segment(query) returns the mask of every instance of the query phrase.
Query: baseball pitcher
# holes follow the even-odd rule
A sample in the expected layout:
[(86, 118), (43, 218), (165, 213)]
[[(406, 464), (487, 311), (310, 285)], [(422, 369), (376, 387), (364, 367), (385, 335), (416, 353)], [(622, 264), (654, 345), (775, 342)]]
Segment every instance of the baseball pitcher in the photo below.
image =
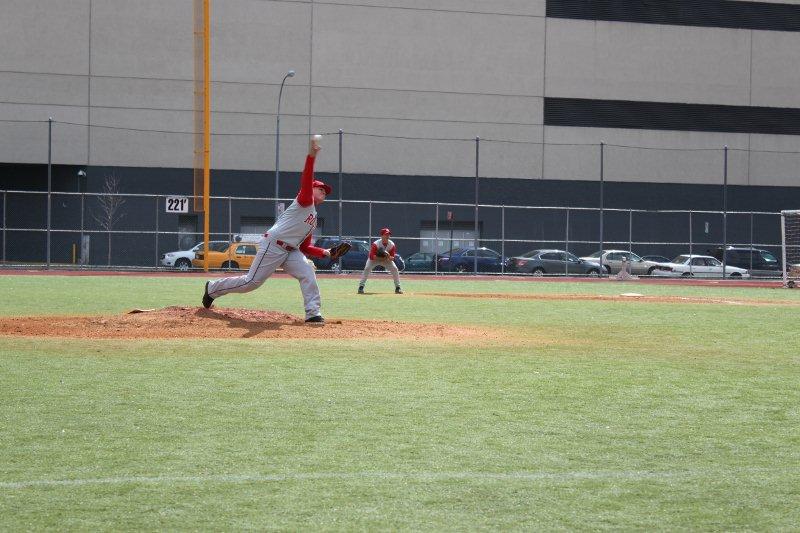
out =
[(317, 224), (316, 206), (322, 203), (331, 192), (331, 186), (314, 179), (314, 164), (316, 155), (320, 149), (317, 135), (310, 141), (309, 149), (301, 179), (300, 190), (296, 198), (259, 241), (257, 254), (249, 270), (246, 275), (222, 278), (206, 282), (202, 303), (205, 308), (210, 308), (214, 300), (229, 293), (245, 293), (260, 287), (279, 267), (299, 281), (304, 300), (306, 323), (325, 323), (320, 311), (321, 305), (320, 293), (313, 268), (309, 265), (304, 256), (321, 257), (332, 257), (331, 249), (322, 249), (311, 244), (312, 234)]
[(380, 231), (381, 238), (372, 243), (369, 254), (358, 289), (358, 294), (364, 294), (364, 288), (367, 280), (373, 269), (379, 265), (384, 267), (387, 271), (391, 272), (394, 280), (396, 294), (402, 294), (399, 277), (399, 271), (394, 262), (396, 251), (396, 246), (389, 238), (391, 232), (389, 228), (382, 228)]

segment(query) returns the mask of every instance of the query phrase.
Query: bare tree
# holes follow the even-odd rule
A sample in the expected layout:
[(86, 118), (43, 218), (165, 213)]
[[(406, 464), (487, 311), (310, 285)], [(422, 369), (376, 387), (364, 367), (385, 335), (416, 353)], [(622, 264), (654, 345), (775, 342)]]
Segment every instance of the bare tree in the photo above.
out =
[(111, 232), (117, 223), (124, 217), (124, 213), (121, 212), (121, 208), (125, 201), (120, 195), (120, 180), (115, 175), (111, 174), (105, 176), (102, 194), (98, 197), (98, 208), (93, 211), (92, 215), (95, 220), (103, 229), (107, 231), (108, 245), (108, 264), (110, 267), (111, 261)]

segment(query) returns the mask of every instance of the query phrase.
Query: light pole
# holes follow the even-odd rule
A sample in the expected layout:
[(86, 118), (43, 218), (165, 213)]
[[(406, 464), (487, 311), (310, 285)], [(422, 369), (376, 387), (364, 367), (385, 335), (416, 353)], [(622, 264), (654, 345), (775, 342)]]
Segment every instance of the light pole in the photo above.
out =
[(275, 175), (275, 217), (277, 221), (278, 215), (279, 182), (280, 171), (279, 160), (280, 132), (280, 109), (282, 93), (284, 85), (287, 79), (295, 76), (295, 70), (289, 70), (283, 79), (280, 88), (277, 108), (276, 137)]

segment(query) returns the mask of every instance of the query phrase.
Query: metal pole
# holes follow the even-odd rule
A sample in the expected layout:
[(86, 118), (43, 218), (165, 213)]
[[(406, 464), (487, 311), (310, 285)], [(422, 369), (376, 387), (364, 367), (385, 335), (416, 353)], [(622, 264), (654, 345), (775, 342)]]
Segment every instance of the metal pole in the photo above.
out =
[[(84, 221), (85, 199), (85, 192), (81, 192), (81, 213), (80, 218), (81, 222), (81, 260), (85, 259), (88, 260), (88, 258), (83, 256), (84, 247), (83, 246), (85, 225)], [(85, 261), (81, 261), (81, 267), (85, 266)]]
[(48, 178), (47, 191), (47, 231), (46, 244), (47, 248), (46, 253), (46, 265), (49, 270), (51, 262), (51, 217), (52, 203), (51, 199), (52, 187), (52, 129), (53, 121), (52, 117), (49, 117), (48, 124), (48, 161), (47, 174)]
[(478, 269), (479, 225), (478, 221), (479, 211), (479, 163), (480, 139), (477, 135), (475, 141), (475, 202), (474, 225), (475, 240), (474, 261), (474, 275), (477, 275)]
[(7, 208), (7, 194), (4, 190), (3, 195), (3, 235), (2, 256), (2, 260), (4, 264), (6, 261), (6, 232), (7, 220), (6, 216)]
[(727, 192), (728, 170), (728, 148), (727, 144), (724, 148), (724, 166), (723, 199), (723, 242), (722, 261), (723, 265), (722, 274), (723, 279), (726, 277), (726, 266), (727, 230)]
[(159, 265), (159, 196), (156, 196), (155, 199), (155, 265), (157, 269)]
[(282, 93), (286, 79), (294, 76), (295, 72), (290, 69), (284, 77), (280, 86), (277, 109), (276, 124), (276, 145), (275, 168), (275, 207), (274, 205), (275, 221), (278, 217), (278, 209), (280, 166), (280, 112)]
[(632, 209), (630, 209), (629, 212), (629, 252), (633, 253), (632, 252)]
[(228, 218), (229, 242), (233, 242), (232, 231), (232, 198), (228, 196)]
[[(565, 237), (565, 252), (569, 255), (569, 219), (570, 211), (568, 207), (566, 210)], [(565, 261), (565, 275), (568, 275), (568, 265)]]
[(435, 229), (435, 233), (434, 256), (434, 273), (438, 275), (438, 263), (439, 241), (439, 202), (436, 205)]
[(603, 277), (603, 261), (604, 233), (603, 229), (604, 217), (604, 142), (600, 142), (600, 200), (599, 223), (600, 258), (600, 277)]
[[(689, 255), (691, 256), (693, 252), (693, 213), (689, 210)], [(692, 272), (692, 262), (690, 257), (689, 265), (690, 267), (690, 275)]]
[(342, 208), (343, 206), (342, 201), (343, 197), (342, 186), (343, 152), (343, 130), (339, 128), (339, 143), (338, 166), (338, 180), (339, 202), (338, 223), (339, 239), (341, 242), (342, 236)]
[(372, 239), (372, 232), (371, 234), (372, 228), (372, 201), (370, 201), (369, 204), (369, 208), (368, 221), (369, 227), (368, 231), (369, 237), (368, 239), (371, 243)]
[(505, 246), (505, 207), (503, 204), (501, 207), (501, 273), (504, 274), (505, 270), (506, 259)]
[[(783, 212), (781, 212), (781, 237), (782, 245), (781, 243), (782, 269), (782, 279), (784, 288), (788, 288), (787, 254), (786, 237), (786, 223), (785, 225), (786, 214)], [(752, 251), (751, 254), (752, 257)]]
[(754, 221), (753, 214), (751, 211), (750, 216), (750, 246), (751, 252), (749, 253), (750, 261), (750, 270), (752, 270), (752, 265), (753, 257), (752, 250), (754, 247)]

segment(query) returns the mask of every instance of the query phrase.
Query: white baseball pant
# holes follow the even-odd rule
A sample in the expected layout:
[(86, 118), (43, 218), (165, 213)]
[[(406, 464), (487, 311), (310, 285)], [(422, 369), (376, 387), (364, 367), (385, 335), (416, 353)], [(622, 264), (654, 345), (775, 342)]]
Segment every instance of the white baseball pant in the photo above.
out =
[(363, 288), (373, 269), (378, 266), (382, 266), (393, 275), (395, 287), (400, 287), (399, 271), (393, 260), (387, 257), (385, 258), (368, 259), (359, 284)]
[(303, 253), (296, 249), (288, 251), (281, 247), (270, 237), (264, 237), (259, 242), (258, 251), (250, 268), (245, 275), (217, 279), (209, 282), (208, 289), (208, 295), (215, 299), (230, 293), (245, 293), (254, 290), (262, 285), (279, 267), (299, 281), (304, 301), (306, 319), (320, 315), (321, 299), (314, 271), (311, 265), (307, 262)]

